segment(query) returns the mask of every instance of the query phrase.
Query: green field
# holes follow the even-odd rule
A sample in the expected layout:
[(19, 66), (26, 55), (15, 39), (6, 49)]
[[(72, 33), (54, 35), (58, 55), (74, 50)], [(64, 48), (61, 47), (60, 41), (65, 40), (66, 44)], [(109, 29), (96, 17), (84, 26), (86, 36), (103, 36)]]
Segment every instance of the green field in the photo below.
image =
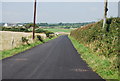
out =
[(63, 29), (51, 28), (47, 28), (43, 30), (46, 30), (54, 32), (70, 32), (74, 29)]

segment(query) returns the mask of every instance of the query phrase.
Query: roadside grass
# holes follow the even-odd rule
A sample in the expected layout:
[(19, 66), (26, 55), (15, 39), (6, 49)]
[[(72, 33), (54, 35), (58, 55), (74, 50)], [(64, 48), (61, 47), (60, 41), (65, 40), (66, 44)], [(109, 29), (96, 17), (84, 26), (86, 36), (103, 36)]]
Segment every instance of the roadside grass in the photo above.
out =
[[(96, 54), (92, 53), (92, 52), (89, 48), (84, 46), (84, 45), (79, 43), (78, 41), (73, 38), (74, 37), (69, 36), (69, 37), (72, 42), (74, 46), (77, 50), (80, 55), (81, 53), (81, 58), (86, 61), (86, 62), (89, 66), (94, 71), (104, 79), (106, 79), (108, 81), (118, 81), (118, 72), (119, 73), (118, 69), (111, 69), (112, 66), (110, 65), (112, 65), (109, 58), (107, 58), (104, 56), (99, 56)], [(119, 80), (120, 81), (120, 78)]]
[[(19, 53), (34, 47), (40, 44), (41, 44), (43, 43), (39, 41), (35, 41), (37, 42), (32, 43), (29, 45), (21, 45), (18, 47), (8, 50), (0, 51), (0, 60), (5, 58), (13, 56)], [(51, 39), (48, 38), (44, 40), (44, 42), (48, 42), (48, 41), (56, 38), (58, 37), (54, 37)]]
[(46, 28), (43, 30), (46, 30), (54, 32), (70, 32), (74, 29), (63, 29), (51, 28)]

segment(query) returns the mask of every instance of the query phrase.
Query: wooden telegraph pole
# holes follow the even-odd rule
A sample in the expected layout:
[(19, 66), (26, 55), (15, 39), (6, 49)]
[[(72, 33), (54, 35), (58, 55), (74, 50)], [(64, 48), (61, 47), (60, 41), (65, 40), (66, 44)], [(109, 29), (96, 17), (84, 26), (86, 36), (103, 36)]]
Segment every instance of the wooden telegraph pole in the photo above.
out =
[(33, 39), (35, 39), (35, 34), (36, 22), (36, 0), (35, 0), (34, 5), (34, 18), (33, 31)]
[(107, 15), (108, 7), (107, 9), (108, 1), (109, 0), (105, 0), (104, 5), (104, 14), (103, 25), (103, 29), (104, 29), (106, 22)]

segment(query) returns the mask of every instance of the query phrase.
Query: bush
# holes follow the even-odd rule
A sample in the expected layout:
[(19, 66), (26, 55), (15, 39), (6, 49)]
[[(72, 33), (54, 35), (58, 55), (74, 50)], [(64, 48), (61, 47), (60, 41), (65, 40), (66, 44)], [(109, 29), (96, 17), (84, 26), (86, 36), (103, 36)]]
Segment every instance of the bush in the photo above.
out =
[[(83, 44), (89, 48), (90, 48), (93, 53), (93, 54), (97, 54), (98, 56), (102, 56), (101, 55), (106, 57), (107, 58), (112, 60), (113, 61), (112, 57), (113, 58), (115, 59), (113, 60), (116, 60), (118, 55), (119, 55), (120, 50), (119, 52), (120, 45), (119, 42), (119, 37), (120, 33), (119, 35), (120, 25), (120, 18), (108, 18), (107, 21), (106, 25), (104, 29), (102, 28), (103, 22), (103, 20), (100, 21), (96, 23), (87, 25), (81, 28), (75, 29), (77, 30), (72, 31), (70, 35), (76, 39), (79, 43)], [(116, 65), (113, 67), (118, 67), (119, 65), (114, 63)]]
[(42, 38), (40, 35), (37, 35), (38, 40), (44, 43), (43, 39)]
[(53, 34), (49, 34), (49, 37), (50, 39), (54, 37), (55, 35)]
[(43, 32), (45, 33), (47, 37), (50, 37), (50, 34), (55, 34), (53, 32), (45, 30), (47, 31)]
[(3, 26), (2, 31), (9, 31), (22, 32), (30, 32), (28, 29), (24, 28), (17, 28), (13, 27), (9, 28), (4, 27)]
[(22, 42), (27, 44), (30, 45), (28, 41), (29, 41), (26, 37), (22, 37)]
[[(28, 23), (24, 25), (27, 29), (31, 27), (34, 27), (34, 24), (32, 23)], [(35, 27), (38, 28), (39, 27), (36, 23)]]
[(44, 33), (45, 31), (45, 30), (38, 28), (40, 29), (36, 29), (35, 32), (38, 33)]
[(114, 55), (118, 55), (119, 50), (118, 50), (120, 46), (118, 43), (118, 37), (119, 33), (118, 31), (120, 28), (119, 29), (120, 25), (120, 18), (109, 18), (111, 19), (107, 19), (107, 23), (105, 29), (102, 28), (102, 22), (103, 22), (102, 20), (96, 23), (87, 25), (87, 26), (80, 28), (71, 32), (71, 36), (73, 37), (81, 43), (82, 43), (87, 46), (91, 48), (94, 51), (92, 52), (96, 52), (100, 55), (103, 55), (107, 57), (113, 56)]

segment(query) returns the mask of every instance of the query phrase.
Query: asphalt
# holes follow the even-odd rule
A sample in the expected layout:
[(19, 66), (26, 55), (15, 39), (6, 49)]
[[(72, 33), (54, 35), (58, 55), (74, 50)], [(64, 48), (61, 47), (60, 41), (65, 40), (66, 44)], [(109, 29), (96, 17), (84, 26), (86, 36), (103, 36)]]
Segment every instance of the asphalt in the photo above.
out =
[(40, 45), (37, 46), (33, 48), (16, 55), (12, 57), (2, 60), (2, 78), (5, 79), (103, 79), (99, 76), (94, 72), (93, 72), (91, 68), (89, 68), (87, 64), (83, 61), (78, 53), (72, 44), (70, 40), (67, 35), (64, 35), (59, 37), (44, 44)]

